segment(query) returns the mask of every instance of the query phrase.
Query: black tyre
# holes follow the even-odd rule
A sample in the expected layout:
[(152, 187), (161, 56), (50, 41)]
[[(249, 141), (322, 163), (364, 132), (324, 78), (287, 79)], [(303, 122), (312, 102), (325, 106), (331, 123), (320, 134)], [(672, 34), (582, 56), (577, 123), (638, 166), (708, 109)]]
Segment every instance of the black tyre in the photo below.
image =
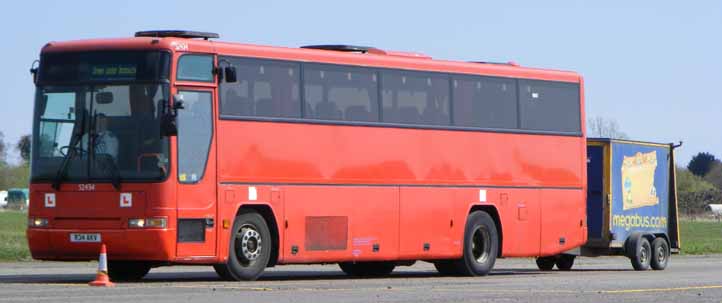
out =
[(564, 271), (568, 271), (572, 268), (574, 263), (575, 257), (574, 255), (562, 254), (557, 257), (556, 261), (556, 265), (559, 270)]
[(131, 261), (108, 261), (108, 274), (112, 282), (113, 281), (137, 281), (142, 279), (151, 269), (151, 265), (145, 262)]
[(634, 269), (639, 271), (644, 270), (648, 270), (650, 266), (650, 260), (652, 255), (652, 251), (651, 246), (648, 240), (644, 236), (640, 236), (633, 239), (629, 244), (629, 248), (634, 249), (630, 253), (630, 257), (632, 265)]
[(361, 277), (384, 276), (390, 274), (394, 270), (395, 266), (395, 262), (343, 262), (338, 264), (343, 272), (347, 274), (347, 275)]
[(222, 280), (234, 280), (233, 278), (228, 271), (227, 268), (226, 264), (214, 264), (213, 267), (215, 271)]
[(481, 211), (475, 211), (468, 216), (465, 229), (464, 242), (464, 249), (462, 258), (456, 261), (456, 270), (458, 274), (466, 276), (485, 276), (491, 271), (495, 263), (498, 251), (498, 236), (496, 226), (494, 221), (488, 213)]
[(536, 263), (538, 267), (541, 271), (548, 271), (552, 270), (556, 262), (556, 257), (554, 256), (550, 256), (548, 257), (539, 257), (536, 259)]
[(455, 261), (453, 260), (440, 260), (434, 262), (434, 265), (437, 270), (441, 275), (450, 276), (458, 275), (458, 270), (457, 272)]
[(238, 215), (235, 219), (230, 239), (229, 248), (229, 256), (226, 263), (214, 265), (214, 269), (222, 278), (230, 280), (256, 280), (263, 272), (269, 262), (272, 248), (273, 250), (270, 231), (263, 217), (257, 213), (252, 211)]
[(650, 263), (652, 269), (657, 270), (664, 270), (668, 263), (670, 255), (670, 251), (669, 246), (666, 240), (662, 237), (658, 237), (651, 243), (652, 251)]

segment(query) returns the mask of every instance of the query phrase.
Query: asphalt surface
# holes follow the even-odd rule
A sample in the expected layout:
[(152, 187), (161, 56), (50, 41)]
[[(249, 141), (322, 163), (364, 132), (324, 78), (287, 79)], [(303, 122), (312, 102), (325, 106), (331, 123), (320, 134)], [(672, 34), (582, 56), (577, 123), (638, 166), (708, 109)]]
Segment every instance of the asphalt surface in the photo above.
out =
[(92, 262), (72, 263), (38, 262), (16, 263), (0, 263), (0, 302), (260, 302), (486, 302), (718, 302), (722, 302), (722, 255), (710, 256), (673, 256), (666, 271), (635, 272), (627, 259), (622, 257), (578, 258), (572, 271), (564, 271), (538, 272), (532, 259), (508, 259), (498, 260), (494, 271), (487, 277), (440, 277), (430, 263), (420, 262), (410, 267), (398, 267), (390, 277), (375, 279), (357, 279), (345, 277), (336, 265), (314, 265), (280, 266), (268, 270), (258, 282), (229, 282), (219, 280), (211, 268), (206, 266), (179, 266), (154, 269), (141, 283), (118, 283), (112, 288), (87, 287), (87, 282), (93, 279), (97, 264)]

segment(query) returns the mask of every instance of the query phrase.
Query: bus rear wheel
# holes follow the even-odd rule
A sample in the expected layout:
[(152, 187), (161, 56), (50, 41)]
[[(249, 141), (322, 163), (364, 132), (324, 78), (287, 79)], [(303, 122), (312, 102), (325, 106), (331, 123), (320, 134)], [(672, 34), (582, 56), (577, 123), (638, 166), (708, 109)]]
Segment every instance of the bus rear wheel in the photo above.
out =
[(457, 274), (467, 276), (485, 276), (492, 270), (497, 256), (498, 248), (498, 235), (495, 223), (491, 216), (487, 213), (483, 211), (476, 211), (471, 213), (467, 219), (464, 238), (464, 249), (462, 258), (455, 261)]
[(541, 271), (551, 271), (553, 268), (556, 262), (557, 261), (555, 256), (548, 256), (546, 257), (539, 257), (536, 259), (536, 263), (538, 267)]
[(559, 270), (564, 271), (570, 271), (573, 266), (575, 258), (575, 255), (564, 254), (560, 254), (556, 259), (556, 265)]
[(112, 261), (108, 260), (108, 274), (111, 280), (116, 281), (137, 281), (142, 279), (151, 269), (151, 265), (145, 262), (129, 261)]
[(248, 211), (237, 216), (235, 220), (230, 238), (228, 260), (224, 263), (215, 265), (214, 268), (221, 278), (229, 280), (245, 280), (250, 281), (255, 280), (262, 274), (270, 260), (271, 250), (273, 250), (270, 231), (265, 220), (261, 215), (254, 211)]
[(378, 276), (384, 276), (390, 274), (394, 269), (396, 265), (394, 262), (343, 262), (338, 264), (343, 272), (351, 276), (365, 277)]

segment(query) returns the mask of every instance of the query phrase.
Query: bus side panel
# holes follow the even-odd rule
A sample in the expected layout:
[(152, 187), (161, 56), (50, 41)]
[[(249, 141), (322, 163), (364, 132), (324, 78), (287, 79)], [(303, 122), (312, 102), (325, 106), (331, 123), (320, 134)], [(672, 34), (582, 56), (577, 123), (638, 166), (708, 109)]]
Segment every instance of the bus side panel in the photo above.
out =
[(615, 247), (621, 247), (632, 232), (639, 232), (660, 234), (668, 232), (669, 212), (669, 167), (670, 159), (668, 146), (639, 143), (630, 143), (612, 142), (611, 180), (612, 196), (610, 223), (611, 233), (615, 235), (611, 245)]
[(507, 257), (522, 257), (537, 256), (539, 253), (541, 229), (540, 231), (540, 224), (539, 189), (504, 189), (491, 196), (499, 199), (497, 204), (503, 231), (502, 256)]
[(284, 186), (285, 215), (288, 226), (285, 232), (283, 259), (283, 263), (302, 263), (374, 260), (393, 260), (398, 258), (399, 242), (399, 189), (395, 187), (345, 186)]
[(587, 241), (586, 220), (586, 208), (584, 202), (584, 192), (581, 190), (570, 190), (549, 189), (545, 190), (541, 190), (541, 250), (540, 254), (544, 256), (557, 254), (583, 245)]
[(458, 237), (453, 237), (452, 230), (456, 224), (464, 224), (465, 220), (453, 220), (453, 206), (454, 192), (462, 189), (427, 187), (429, 188), (413, 187), (403, 187), (400, 191), (400, 259), (429, 259), (448, 258), (460, 255), (463, 246)]

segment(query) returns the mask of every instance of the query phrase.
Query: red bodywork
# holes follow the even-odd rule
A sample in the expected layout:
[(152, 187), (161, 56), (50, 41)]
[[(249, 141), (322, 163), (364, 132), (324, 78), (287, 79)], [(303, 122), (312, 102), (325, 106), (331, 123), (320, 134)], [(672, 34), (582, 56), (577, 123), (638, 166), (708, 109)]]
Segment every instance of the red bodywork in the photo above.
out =
[[(276, 263), (311, 263), (356, 260), (422, 260), (459, 258), (462, 253), (464, 228), (467, 216), (472, 209), (480, 208), (492, 213), (500, 226), (502, 256), (513, 257), (552, 255), (577, 247), (586, 242), (586, 157), (585, 136), (564, 136), (403, 128), (221, 120), (214, 109), (214, 130), (205, 176), (199, 184), (179, 185), (174, 160), (167, 181), (159, 183), (123, 183), (121, 192), (133, 194), (133, 207), (119, 208), (120, 193), (109, 184), (97, 184), (93, 191), (80, 191), (81, 185), (66, 183), (56, 194), (56, 208), (45, 208), (43, 201), (45, 193), (55, 192), (49, 184), (32, 184), (29, 216), (49, 219), (48, 228), (29, 228), (27, 235), (33, 258), (47, 260), (88, 260), (97, 258), (100, 244), (79, 244), (68, 241), (70, 232), (98, 232), (107, 246), (109, 259), (209, 264), (222, 262), (228, 257), (229, 229), (240, 207), (253, 207), (265, 214), (275, 238), (278, 250)], [(173, 52), (171, 75), (175, 75), (175, 62), (183, 53), (200, 53), (484, 75), (550, 80), (579, 83), (583, 90), (581, 76), (571, 72), (533, 69), (509, 65), (467, 63), (437, 60), (399, 52), (359, 54), (317, 50), (271, 47), (174, 38), (131, 38), (48, 43), (42, 52), (136, 49), (164, 49)], [(217, 224), (207, 229), (204, 243), (177, 243), (176, 221), (180, 218), (212, 218)], [(169, 225), (164, 229), (128, 230), (128, 218), (166, 216)], [(215, 110), (218, 102), (216, 83), (200, 83), (171, 80), (171, 94), (180, 88), (213, 91)], [(177, 158), (176, 139), (171, 137), (171, 159)], [(585, 109), (581, 92), (580, 108)], [(585, 118), (581, 110), (582, 131)], [(480, 189), (486, 192), (484, 202)]]

